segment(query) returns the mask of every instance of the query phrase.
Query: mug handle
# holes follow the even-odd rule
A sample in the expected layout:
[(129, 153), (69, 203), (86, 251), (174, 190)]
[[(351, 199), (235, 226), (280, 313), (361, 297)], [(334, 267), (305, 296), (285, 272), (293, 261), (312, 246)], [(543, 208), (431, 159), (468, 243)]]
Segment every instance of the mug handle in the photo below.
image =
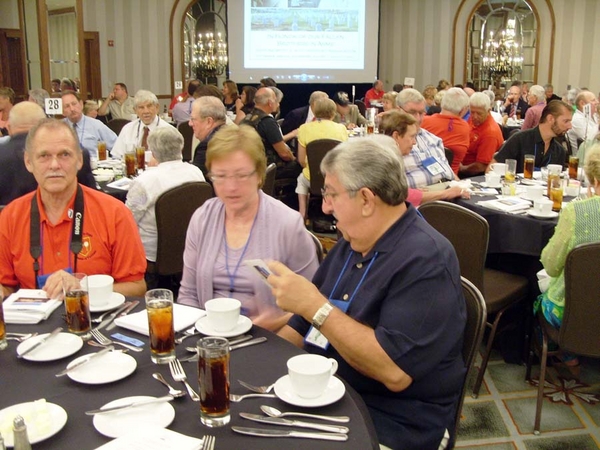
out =
[(338, 368), (338, 361), (332, 358), (328, 358), (331, 363), (331, 369), (330, 373), (332, 377), (335, 373), (336, 373)]

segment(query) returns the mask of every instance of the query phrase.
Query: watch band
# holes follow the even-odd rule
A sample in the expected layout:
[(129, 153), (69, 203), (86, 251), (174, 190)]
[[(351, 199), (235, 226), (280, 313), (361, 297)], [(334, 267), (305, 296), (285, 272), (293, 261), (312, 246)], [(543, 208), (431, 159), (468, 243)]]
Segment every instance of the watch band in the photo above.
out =
[(331, 303), (327, 302), (322, 305), (313, 317), (312, 322), (312, 326), (319, 331), (321, 327), (330, 314), (334, 307)]

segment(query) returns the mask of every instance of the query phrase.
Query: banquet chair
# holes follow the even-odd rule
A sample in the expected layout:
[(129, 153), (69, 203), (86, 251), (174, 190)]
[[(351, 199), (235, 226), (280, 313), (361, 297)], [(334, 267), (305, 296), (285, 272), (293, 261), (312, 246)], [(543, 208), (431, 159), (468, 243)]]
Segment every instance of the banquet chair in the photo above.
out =
[(315, 245), (316, 251), (317, 256), (319, 264), (321, 264), (324, 258), (324, 252), (323, 247), (321, 242), (315, 234), (308, 230), (306, 230), (309, 234), (311, 237)]
[(493, 269), (485, 268), (485, 263), (489, 237), (489, 226), (486, 220), (478, 214), (466, 208), (452, 203), (441, 201), (436, 201), (420, 205), (419, 211), (428, 223), (448, 239), (455, 249), (460, 265), (461, 274), (475, 285), (482, 293), (485, 299), (488, 318), (487, 326), (490, 330), (480, 369), (473, 390), (472, 397), (477, 398), (487, 366), (500, 320), (506, 310), (527, 298), (529, 287), (528, 280), (524, 277)]
[[(326, 153), (338, 145), (340, 141), (329, 139), (317, 139), (307, 144), (306, 149), (310, 176), (309, 201), (307, 211), (307, 216), (312, 222), (313, 230), (319, 232), (332, 232), (333, 216), (323, 214), (320, 204), (322, 200), (322, 190), (324, 186), (324, 178), (320, 168), (321, 163)], [(317, 208), (315, 202), (319, 203)]]
[(358, 109), (361, 115), (365, 116), (366, 111), (366, 107), (365, 103), (361, 100), (357, 100), (353, 103), (358, 107)]
[(275, 185), (276, 165), (275, 163), (272, 163), (267, 166), (266, 171), (265, 180), (262, 189), (264, 193), (270, 196), (274, 196)]
[(188, 162), (192, 160), (192, 143), (194, 136), (193, 130), (188, 122), (181, 122), (177, 127), (180, 132), (184, 138), (184, 146), (182, 151), (183, 161)]
[(107, 122), (107, 127), (113, 131), (117, 136), (120, 134), (121, 130), (124, 126), (130, 122), (130, 120), (119, 118), (115, 119), (111, 119), (111, 120)]
[[(562, 324), (559, 330), (555, 328), (546, 320), (541, 309), (537, 314), (541, 335), (535, 332), (532, 341), (532, 345), (527, 364), (526, 379), (531, 380), (531, 367), (535, 350), (540, 356), (540, 369), (534, 429), (534, 434), (540, 435), (541, 414), (546, 376), (546, 369), (549, 356), (561, 355), (565, 351), (593, 358), (600, 358), (600, 329), (597, 324), (600, 316), (600, 304), (598, 297), (600, 290), (600, 278), (597, 273), (597, 269), (600, 265), (600, 242), (579, 245), (571, 250), (567, 256), (564, 269), (565, 291), (565, 304)], [(558, 344), (558, 349), (549, 351), (548, 344), (550, 340)]]

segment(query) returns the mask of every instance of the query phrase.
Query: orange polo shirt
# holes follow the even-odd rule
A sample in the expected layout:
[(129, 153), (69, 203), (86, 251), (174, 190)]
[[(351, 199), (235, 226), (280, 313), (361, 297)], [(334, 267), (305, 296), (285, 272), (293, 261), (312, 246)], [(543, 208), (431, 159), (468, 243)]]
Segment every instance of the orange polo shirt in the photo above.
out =
[(454, 156), (451, 165), (452, 170), (457, 174), (461, 163), (466, 155), (470, 142), (470, 128), (466, 121), (459, 117), (439, 113), (429, 116), (424, 116), (421, 127), (437, 136), (441, 138), (445, 147), (451, 150)]
[(495, 153), (503, 145), (504, 140), (500, 126), (494, 120), (490, 113), (484, 122), (477, 127), (475, 127), (470, 116), (468, 123), (470, 127), (470, 146), (463, 160), (462, 164), (466, 166), (476, 162), (484, 164), (489, 164)]
[[(77, 271), (89, 274), (107, 274), (112, 276), (116, 282), (138, 281), (143, 279), (146, 268), (145, 254), (136, 224), (130, 211), (122, 202), (106, 194), (81, 185), (84, 195), (83, 248), (78, 255)], [(30, 254), (30, 219), (32, 192), (12, 201), (0, 214), (0, 283), (6, 286), (16, 288), (35, 288), (35, 280), (33, 266), (33, 259)], [(39, 259), (40, 267), (39, 275), (46, 275), (69, 267), (73, 269), (74, 256), (69, 248), (72, 229), (72, 220), (75, 197), (75, 193), (58, 223), (53, 226), (49, 221), (42, 206), (38, 187), (37, 200), (40, 212), (40, 237), (42, 248), (42, 254)]]

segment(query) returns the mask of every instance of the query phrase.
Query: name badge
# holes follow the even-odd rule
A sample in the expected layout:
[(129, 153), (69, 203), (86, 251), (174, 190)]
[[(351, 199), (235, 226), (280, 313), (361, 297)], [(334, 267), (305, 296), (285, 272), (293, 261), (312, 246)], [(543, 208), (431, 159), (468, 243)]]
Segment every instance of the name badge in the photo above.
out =
[(440, 163), (434, 158), (436, 157), (429, 157), (422, 161), (423, 166), (424, 166), (429, 173), (434, 176), (437, 175), (442, 174), (444, 173), (444, 169)]
[(321, 348), (325, 350), (328, 348), (329, 344), (328, 339), (318, 330), (312, 326), (311, 326), (309, 330), (304, 339), (305, 343)]

